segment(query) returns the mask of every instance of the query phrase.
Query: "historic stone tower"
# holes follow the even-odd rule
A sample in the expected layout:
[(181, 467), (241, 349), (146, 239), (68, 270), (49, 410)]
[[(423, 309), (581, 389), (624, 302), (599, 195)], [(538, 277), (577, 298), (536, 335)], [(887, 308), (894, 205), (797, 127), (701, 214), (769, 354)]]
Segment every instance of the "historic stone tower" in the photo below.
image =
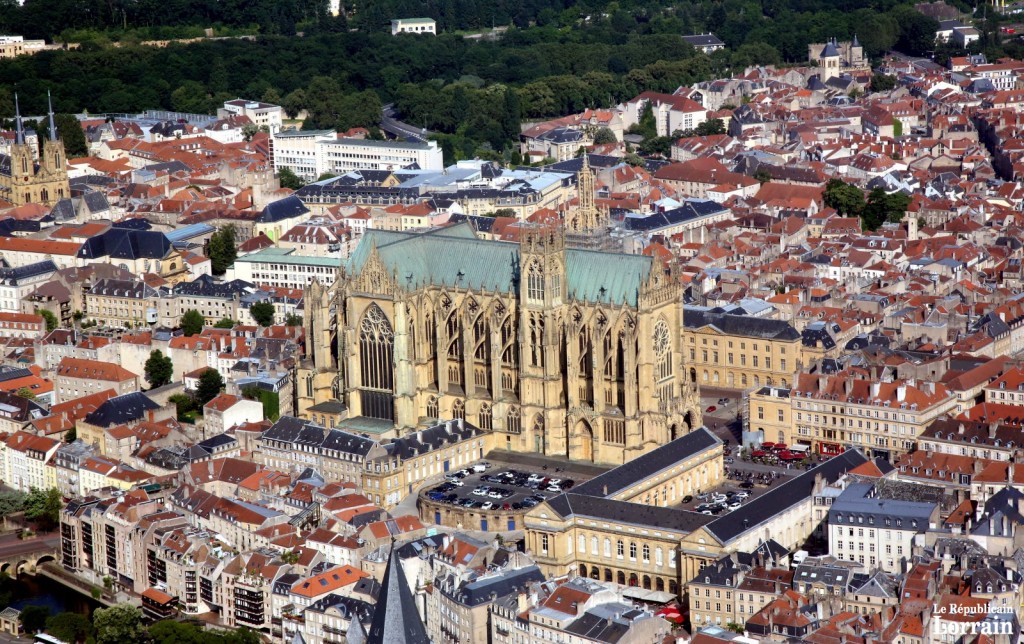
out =
[(26, 142), (26, 137), (17, 97), (15, 97), (16, 109), (16, 137), (9, 156), (0, 155), (0, 197), (13, 203), (18, 206), (30, 203), (37, 203), (49, 206), (70, 195), (64, 146), (57, 133), (51, 101), (49, 101), (48, 121), (49, 125), (49, 139), (43, 143), (42, 150), (37, 162), (33, 149)]

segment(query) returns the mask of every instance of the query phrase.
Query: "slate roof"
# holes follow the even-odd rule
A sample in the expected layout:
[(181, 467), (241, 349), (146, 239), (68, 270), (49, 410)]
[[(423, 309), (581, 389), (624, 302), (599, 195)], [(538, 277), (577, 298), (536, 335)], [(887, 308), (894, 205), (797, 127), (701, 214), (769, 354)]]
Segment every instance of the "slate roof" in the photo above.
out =
[(786, 509), (808, 498), (813, 491), (816, 475), (821, 474), (827, 484), (833, 482), (848, 471), (866, 462), (866, 457), (858, 450), (848, 450), (843, 453), (786, 482), (771, 489), (766, 493), (754, 499), (745, 505), (742, 512), (733, 512), (723, 515), (710, 523), (706, 529), (722, 543), (726, 543), (750, 529), (768, 521)]
[(582, 484), (573, 489), (573, 493), (577, 494), (604, 497), (612, 496), (643, 479), (723, 442), (705, 427), (701, 427), (666, 444), (632, 460), (625, 466), (617, 467)]
[(229, 282), (219, 282), (209, 275), (203, 275), (190, 282), (184, 282), (177, 284), (174, 288), (174, 294), (201, 297), (230, 298), (236, 295), (240, 296), (255, 291), (255, 285), (241, 280), (233, 280)]
[(65, 198), (58, 201), (51, 209), (50, 214), (54, 219), (56, 221), (66, 221), (73, 220), (77, 215), (72, 202), (70, 198)]
[(3, 283), (12, 285), (16, 284), (21, 280), (48, 274), (53, 273), (57, 271), (57, 267), (52, 260), (44, 260), (35, 263), (14, 267), (0, 267), (0, 279)]
[(256, 219), (256, 223), (269, 223), (276, 222), (300, 216), (309, 212), (305, 204), (294, 194), (274, 202), (267, 204)]
[(681, 38), (689, 44), (695, 47), (718, 46), (724, 46), (725, 43), (712, 33), (706, 34), (686, 35)]
[(713, 517), (699, 513), (673, 508), (660, 507), (607, 499), (568, 492), (547, 501), (548, 506), (562, 517), (579, 516), (598, 518), (613, 522), (630, 524), (650, 528), (689, 532), (696, 530), (712, 521)]
[(450, 588), (443, 584), (434, 586), (441, 592), (462, 605), (471, 607), (480, 605), (492, 601), (492, 595), (498, 598), (504, 597), (514, 593), (531, 583), (544, 581), (545, 577), (537, 566), (531, 566), (505, 572), (501, 574), (476, 579)]
[(385, 446), (391, 454), (407, 460), (426, 453), (437, 450), (445, 446), (466, 440), (481, 433), (479, 429), (468, 423), (456, 421), (448, 423), (442, 423), (429, 428), (410, 433), (400, 438), (395, 439)]
[[(348, 261), (347, 269), (350, 275), (358, 275), (374, 248), (384, 263), (401, 284), (414, 287), (425, 284), (463, 288), (480, 291), (515, 292), (518, 288), (520, 264), (519, 245), (479, 239), (467, 224), (422, 232), (402, 232), (368, 229)], [(636, 306), (639, 289), (650, 273), (653, 259), (649, 256), (609, 253), (576, 249), (566, 249), (566, 276), (569, 299), (575, 299)]]
[(87, 423), (101, 427), (108, 427), (140, 420), (145, 416), (147, 411), (159, 409), (160, 405), (140, 392), (133, 392), (111, 398), (104, 402), (95, 410), (84, 417)]
[(689, 328), (698, 329), (707, 326), (713, 326), (727, 335), (732, 335), (773, 340), (793, 340), (800, 339), (800, 333), (786, 321), (729, 314), (687, 307), (684, 311), (684, 325)]
[(407, 644), (431, 644), (403, 572), (401, 562), (392, 548), (382, 582), (381, 588), (367, 635), (366, 644), (393, 644), (400, 642)]
[(78, 257), (86, 259), (98, 259), (108, 257), (112, 259), (164, 259), (172, 249), (170, 241), (162, 232), (133, 230), (114, 226), (101, 234), (87, 239), (78, 252)]
[(855, 483), (848, 486), (839, 497), (834, 500), (829, 510), (829, 524), (834, 525), (851, 524), (857, 517), (857, 525), (861, 522), (882, 526), (886, 519), (893, 521), (900, 520), (904, 521), (903, 526), (893, 525), (894, 530), (900, 528), (923, 532), (929, 527), (929, 519), (937, 503), (877, 497), (874, 493), (874, 483)]
[(364, 456), (377, 444), (374, 440), (336, 429), (326, 429), (309, 421), (289, 416), (282, 416), (277, 422), (263, 433), (263, 439), (334, 450)]
[(651, 214), (645, 217), (625, 217), (622, 225), (628, 230), (638, 232), (647, 232), (676, 225), (693, 220), (728, 212), (727, 208), (716, 202), (708, 200), (691, 199), (678, 208), (662, 212)]
[(122, 297), (127, 297), (137, 299), (151, 298), (159, 296), (159, 292), (142, 281), (128, 280), (121, 280), (105, 278), (98, 281), (89, 291), (90, 295), (96, 295)]

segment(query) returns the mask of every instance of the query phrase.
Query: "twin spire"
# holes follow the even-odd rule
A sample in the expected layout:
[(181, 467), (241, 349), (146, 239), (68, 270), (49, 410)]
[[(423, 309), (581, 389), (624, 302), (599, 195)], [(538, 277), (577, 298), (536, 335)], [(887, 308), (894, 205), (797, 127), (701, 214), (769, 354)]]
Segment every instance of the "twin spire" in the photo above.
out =
[[(20, 113), (20, 108), (17, 93), (15, 93), (14, 98), (15, 102), (16, 138), (15, 144), (24, 145), (26, 138), (24, 126), (22, 117)], [(56, 141), (58, 136), (52, 104), (52, 98), (49, 89), (47, 93), (48, 103), (48, 115), (49, 137), (50, 141)]]

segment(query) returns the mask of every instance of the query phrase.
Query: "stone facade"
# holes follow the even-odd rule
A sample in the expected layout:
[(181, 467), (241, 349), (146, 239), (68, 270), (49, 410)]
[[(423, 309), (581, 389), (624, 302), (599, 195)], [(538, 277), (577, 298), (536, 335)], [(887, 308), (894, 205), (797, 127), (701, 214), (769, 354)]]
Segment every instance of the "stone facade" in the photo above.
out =
[[(600, 463), (621, 464), (701, 425), (699, 393), (684, 363), (682, 284), (651, 257), (567, 248), (565, 232), (548, 228), (524, 229), (519, 245), (479, 239), (467, 225), (419, 233), (368, 230), (336, 284), (325, 286), (314, 280), (306, 290), (306, 359), (298, 371), (299, 412), (329, 399), (344, 402), (350, 418), (362, 416), (394, 423), (395, 436), (432, 423), (438, 418), (464, 419), (480, 428), (497, 432), (496, 446)], [(594, 233), (605, 218), (583, 198), (584, 213), (566, 215), (574, 234)]]

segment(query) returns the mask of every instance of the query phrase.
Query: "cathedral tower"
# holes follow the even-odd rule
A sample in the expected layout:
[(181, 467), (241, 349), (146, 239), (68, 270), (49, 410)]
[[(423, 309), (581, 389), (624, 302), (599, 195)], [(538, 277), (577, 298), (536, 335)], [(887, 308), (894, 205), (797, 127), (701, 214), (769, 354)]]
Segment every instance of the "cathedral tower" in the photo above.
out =
[(41, 154), (37, 162), (35, 150), (28, 144), (17, 95), (15, 96), (16, 116), (16, 137), (9, 156), (0, 155), (0, 198), (4, 198), (18, 206), (34, 202), (52, 207), (59, 200), (70, 196), (64, 145), (58, 135), (51, 101), (48, 94), (48, 113), (49, 139), (43, 143)]

